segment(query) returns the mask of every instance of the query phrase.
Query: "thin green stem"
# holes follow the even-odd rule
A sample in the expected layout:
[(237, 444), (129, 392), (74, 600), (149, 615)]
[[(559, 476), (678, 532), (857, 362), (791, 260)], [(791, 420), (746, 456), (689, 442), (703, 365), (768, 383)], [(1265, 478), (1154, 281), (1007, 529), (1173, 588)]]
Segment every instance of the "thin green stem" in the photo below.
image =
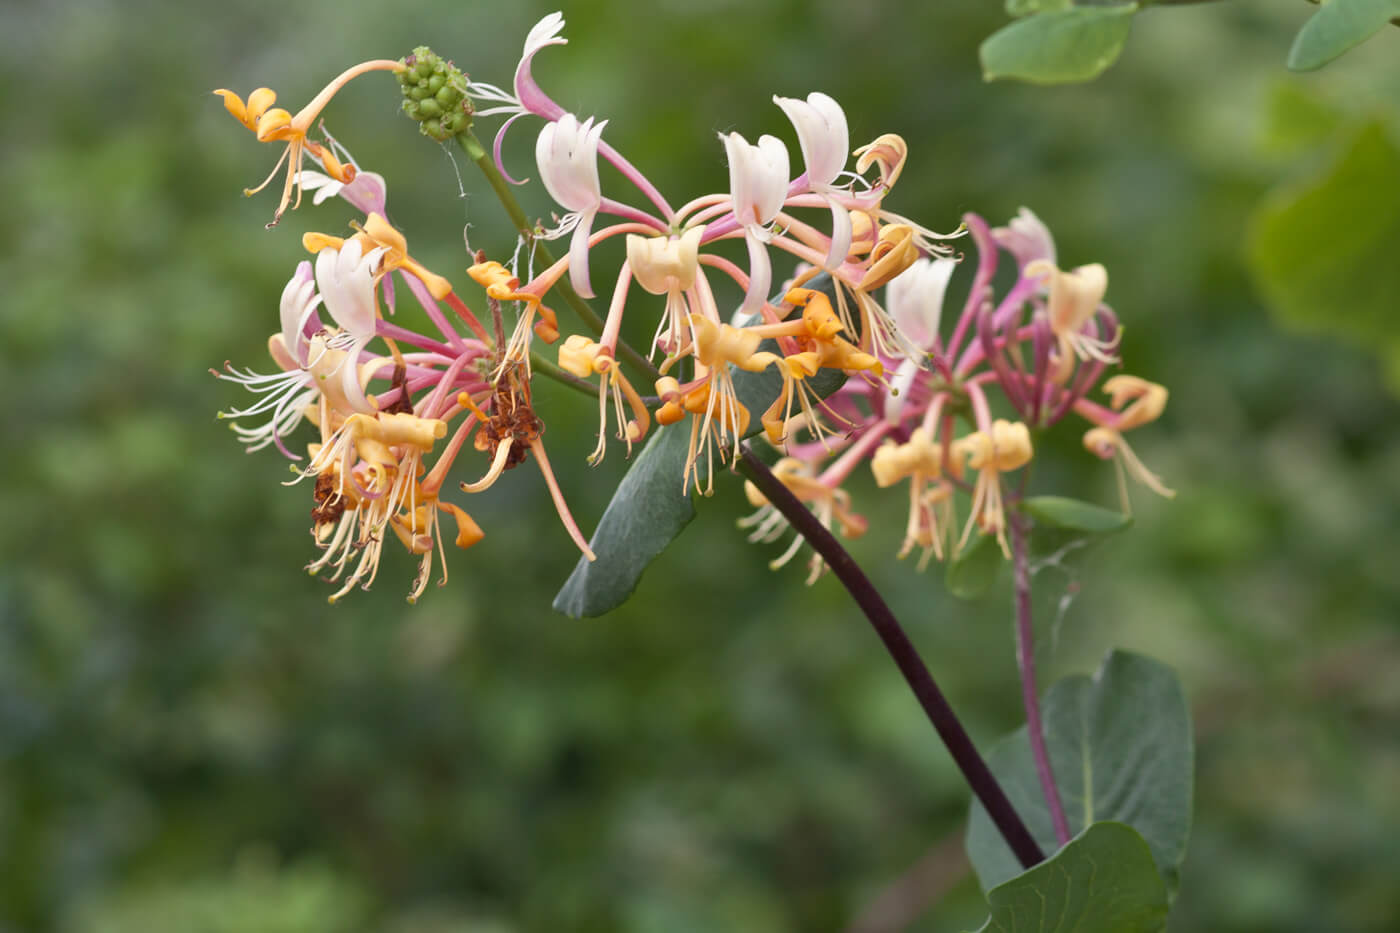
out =
[(826, 562), (870, 622), (973, 791), (1019, 861), (1027, 869), (1044, 860), (1043, 853), (972, 742), (914, 646), (872, 583), (832, 534), (745, 444), (736, 466)]
[[(534, 228), (491, 156), (469, 128), (456, 137), (460, 146), (482, 173), (518, 231), (533, 247), (546, 264), (552, 265), (556, 260), (546, 245), (535, 237)], [(602, 334), (605, 322), (574, 289), (567, 278), (563, 278), (554, 287), (583, 323), (596, 334)], [(620, 339), (616, 347), (619, 359), (633, 367), (636, 373), (646, 376), (649, 383), (659, 378), (660, 374), (652, 362)]]
[(530, 365), (533, 372), (555, 381), (589, 397), (596, 400), (598, 390), (592, 384), (561, 369), (538, 353), (533, 351), (530, 354)]

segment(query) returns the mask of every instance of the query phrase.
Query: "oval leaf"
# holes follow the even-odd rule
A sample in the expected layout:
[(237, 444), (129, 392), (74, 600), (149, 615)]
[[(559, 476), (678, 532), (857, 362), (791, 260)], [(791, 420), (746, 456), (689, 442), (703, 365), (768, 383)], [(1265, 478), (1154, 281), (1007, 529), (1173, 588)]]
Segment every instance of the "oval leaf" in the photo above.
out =
[(1132, 16), (1138, 8), (1136, 2), (1103, 6), (1081, 7), (1039, 13), (1004, 27), (981, 43), (980, 55), (984, 79), (1013, 78), (1041, 84), (1054, 84), (1087, 81), (1099, 75), (1116, 60), (1129, 33)]
[(553, 609), (575, 618), (600, 615), (623, 603), (634, 590), (644, 570), (690, 522), (695, 513), (693, 502), (682, 486), (681, 477), (688, 450), (688, 431), (660, 431), (650, 438), (618, 486), (591, 539), (590, 546), (597, 558), (593, 563), (582, 557), (553, 601)]
[(1321, 175), (1298, 186), (1274, 193), (1258, 210), (1251, 226), (1249, 261), (1254, 277), (1274, 311), (1290, 321), (1312, 329), (1352, 337), (1382, 352), (1400, 347), (1395, 327), (1396, 295), (1400, 293), (1400, 266), (1394, 259), (1400, 252), (1400, 151), (1378, 122), (1362, 127), (1345, 150)]
[(1287, 68), (1297, 71), (1316, 70), (1376, 33), (1391, 19), (1400, 15), (1400, 0), (1325, 0), (1322, 6), (1303, 26), (1296, 37), (1287, 61)]
[(1146, 843), (1130, 826), (1115, 822), (1099, 822), (1090, 826), (1053, 857), (987, 892), (992, 915), (978, 933), (1048, 933), (1073, 930), (1077, 933), (1158, 933), (1165, 929), (1168, 910), (1167, 893)]
[(954, 595), (963, 599), (975, 599), (986, 593), (995, 582), (1005, 559), (995, 535), (979, 535), (973, 543), (956, 558), (948, 563), (945, 578), (946, 587)]
[[(690, 440), (690, 424), (683, 422), (656, 430), (619, 484), (589, 543), (597, 558), (593, 563), (582, 557), (553, 601), (553, 609), (575, 618), (598, 616), (624, 603), (635, 589), (644, 571), (695, 516), (694, 503), (681, 483)], [(758, 373), (733, 370), (732, 375), (737, 397), (752, 413), (748, 437), (761, 430), (759, 415), (773, 402), (781, 389), (782, 377), (770, 367)], [(827, 397), (845, 382), (845, 373), (823, 369), (806, 383), (819, 397)], [(813, 279), (807, 286), (833, 296), (831, 279), (824, 275)], [(776, 342), (769, 340), (762, 347), (776, 352)]]
[(1055, 496), (1040, 496), (1025, 499), (1020, 507), (1040, 524), (1086, 534), (1105, 534), (1123, 530), (1132, 523), (1132, 517), (1119, 512), (1070, 498)]
[[(1185, 853), (1191, 817), (1194, 749), (1188, 707), (1178, 679), (1169, 666), (1140, 655), (1115, 650), (1092, 677), (1077, 675), (1057, 682), (1045, 693), (1042, 717), (1054, 775), (1072, 833), (1104, 819), (1132, 825), (1146, 841), (1159, 870), (1172, 887)], [(1058, 846), (1030, 749), (1025, 726), (992, 747), (986, 761), (1044, 851), (1051, 852)], [(966, 848), (984, 889), (991, 889), (1020, 874), (1023, 870), (979, 804), (972, 804)]]

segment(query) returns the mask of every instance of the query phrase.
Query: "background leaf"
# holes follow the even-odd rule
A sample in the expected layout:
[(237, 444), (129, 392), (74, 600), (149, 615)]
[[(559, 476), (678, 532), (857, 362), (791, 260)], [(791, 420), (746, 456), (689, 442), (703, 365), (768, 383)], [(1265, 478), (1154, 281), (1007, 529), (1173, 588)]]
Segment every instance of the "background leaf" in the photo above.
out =
[(1154, 933), (1165, 929), (1168, 906), (1165, 887), (1153, 864), (1152, 856), (1142, 837), (1126, 824), (1102, 821), (1091, 825), (1053, 857), (987, 893), (992, 915), (978, 933), (1047, 933), (1071, 929), (1077, 933)]
[(957, 558), (948, 562), (945, 577), (945, 583), (950, 593), (962, 599), (976, 599), (985, 594), (993, 585), (1005, 560), (996, 537), (992, 535), (979, 534), (969, 547), (962, 551)]
[[(1080, 674), (1057, 682), (1045, 694), (1042, 713), (1054, 774), (1072, 832), (1104, 820), (1117, 820), (1133, 826), (1144, 837), (1163, 876), (1174, 886), (1176, 873), (1184, 856), (1191, 817), (1193, 769), (1193, 739), (1187, 703), (1175, 673), (1167, 665), (1140, 655), (1114, 650), (1092, 678)], [(992, 748), (986, 760), (1043, 849), (1051, 853), (1058, 847), (1023, 726)], [(1023, 871), (982, 808), (974, 802), (967, 837), (967, 851), (984, 889), (991, 889)]]
[(1006, 0), (1005, 8), (1009, 16), (1020, 17), (1039, 12), (1067, 9), (1073, 5), (1071, 0)]
[(979, 49), (984, 79), (1015, 78), (1041, 84), (1071, 83), (1090, 80), (1100, 74), (1116, 60), (1129, 33), (1132, 16), (1138, 8), (1136, 3), (1081, 7), (1039, 13), (1006, 26), (985, 40)]
[[(690, 419), (656, 430), (618, 486), (589, 542), (597, 561), (581, 557), (552, 604), (556, 610), (576, 618), (601, 615), (621, 605), (635, 589), (645, 569), (691, 521), (695, 513), (693, 500), (681, 483), (690, 442)], [(783, 378), (771, 367), (760, 372), (731, 371), (737, 397), (751, 412), (749, 437), (762, 430), (759, 416), (779, 394)], [(819, 397), (827, 397), (846, 381), (844, 372), (824, 370), (808, 381), (808, 385)], [(830, 277), (821, 275), (807, 285), (834, 298)], [(777, 351), (776, 342), (769, 340), (760, 345), (766, 350)]]
[(1321, 67), (1376, 33), (1392, 18), (1400, 15), (1400, 0), (1326, 0), (1321, 7), (1298, 32), (1287, 61), (1288, 68), (1297, 71), (1313, 70)]
[(1400, 265), (1394, 261), (1400, 253), (1400, 151), (1379, 122), (1362, 127), (1334, 162), (1302, 185), (1277, 191), (1264, 202), (1253, 219), (1249, 250), (1250, 265), (1258, 286), (1279, 316), (1304, 327), (1352, 337), (1393, 356), (1400, 351), (1396, 296), (1400, 294)]
[(1107, 534), (1124, 529), (1132, 523), (1131, 516), (1072, 498), (1057, 496), (1040, 496), (1026, 498), (1022, 503), (1022, 509), (1040, 524), (1066, 530), (1088, 534)]

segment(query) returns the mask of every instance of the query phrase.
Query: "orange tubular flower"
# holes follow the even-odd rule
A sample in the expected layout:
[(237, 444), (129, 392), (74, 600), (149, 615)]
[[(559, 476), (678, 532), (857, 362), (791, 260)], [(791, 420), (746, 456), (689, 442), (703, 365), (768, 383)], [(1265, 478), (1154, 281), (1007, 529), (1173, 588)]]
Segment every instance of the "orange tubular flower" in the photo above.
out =
[(879, 378), (883, 373), (883, 366), (876, 357), (861, 350), (840, 335), (845, 328), (824, 292), (794, 287), (784, 295), (784, 302), (803, 308), (800, 319), (750, 329), (764, 336), (791, 336), (798, 349), (780, 361), (779, 368), (784, 380), (780, 394), (761, 418), (769, 440), (775, 444), (781, 443), (786, 433), (786, 426), (793, 416), (793, 404), (796, 399), (807, 424), (821, 437), (823, 428), (815, 410), (821, 405), (820, 399), (806, 386), (806, 380), (823, 368), (842, 370), (848, 372), (868, 372)]
[[(669, 424), (677, 412), (668, 405), (675, 405), (693, 415), (690, 443), (683, 478), (683, 485), (690, 485), (693, 476), (696, 491), (708, 496), (712, 493), (713, 455), (717, 447), (722, 461), (728, 456), (738, 457), (740, 443), (751, 418), (750, 411), (738, 400), (729, 366), (751, 372), (759, 372), (783, 359), (776, 354), (758, 349), (763, 337), (756, 328), (737, 328), (700, 315), (691, 315), (688, 322), (694, 336), (692, 349), (697, 379), (683, 388), (667, 380), (658, 381), (657, 390), (667, 402), (658, 413), (658, 421)], [(697, 460), (702, 450), (706, 458), (707, 485), (701, 490)], [(674, 356), (662, 364), (662, 375), (677, 360)]]
[(1024, 423), (996, 419), (989, 434), (979, 431), (953, 442), (954, 458), (966, 458), (968, 467), (980, 471), (974, 490), (969, 520), (958, 543), (959, 550), (966, 545), (974, 525), (985, 533), (995, 535), (1004, 555), (1010, 559), (1010, 550), (1005, 533), (1006, 523), (1000, 477), (1002, 473), (1021, 468), (1031, 461), (1033, 451), (1028, 428)]
[(898, 556), (904, 558), (916, 544), (923, 550), (918, 567), (924, 570), (930, 558), (944, 559), (946, 540), (953, 521), (953, 486), (943, 478), (945, 462), (951, 476), (961, 478), (962, 462), (954, 458), (944, 445), (932, 439), (923, 427), (914, 430), (908, 442), (901, 444), (889, 439), (876, 451), (870, 463), (877, 485), (884, 489), (906, 478), (910, 479), (910, 506), (905, 538)]
[[(503, 360), (521, 360), (529, 358), (529, 335), (532, 325), (534, 333), (547, 343), (553, 343), (559, 336), (557, 316), (554, 311), (542, 304), (540, 295), (519, 290), (520, 282), (505, 266), (496, 261), (475, 263), (468, 271), (469, 276), (484, 288), (488, 297), (498, 301), (522, 301), (526, 303), (526, 311), (521, 316), (505, 348)], [(541, 320), (533, 320), (537, 311)]]
[(1164, 410), (1169, 393), (1165, 387), (1131, 375), (1121, 374), (1104, 381), (1102, 388), (1110, 397), (1110, 406), (1119, 412), (1117, 419), (1107, 419), (1084, 434), (1083, 442), (1086, 449), (1102, 459), (1114, 459), (1121, 500), (1125, 513), (1131, 514), (1131, 505), (1127, 491), (1126, 476), (1130, 476), (1163, 498), (1174, 498), (1175, 491), (1165, 486), (1159, 477), (1144, 465), (1123, 436), (1123, 432), (1156, 420)]
[(342, 183), (352, 182), (355, 172), (353, 166), (344, 165), (325, 147), (307, 138), (311, 126), (324, 108), (339, 90), (355, 77), (375, 70), (398, 71), (404, 67), (399, 61), (373, 60), (356, 65), (339, 75), (294, 116), (282, 108), (272, 107), (277, 95), (269, 88), (259, 88), (250, 94), (246, 103), (239, 95), (225, 88), (212, 92), (222, 98), (226, 108), (240, 123), (253, 132), (261, 142), (281, 142), (287, 145), (267, 179), (255, 188), (245, 190), (245, 195), (252, 195), (267, 186), (276, 175), (283, 162), (287, 162), (287, 173), (280, 201), (269, 227), (276, 225), (292, 200), (292, 192), (296, 190), (296, 207), (300, 204), (302, 156), (307, 153), (320, 162), (329, 176)]
[(359, 241), (365, 254), (374, 249), (383, 249), (378, 275), (382, 277), (397, 269), (410, 273), (423, 282), (432, 296), (440, 301), (453, 291), (451, 283), (446, 279), (430, 271), (408, 255), (405, 236), (379, 214), (371, 213), (355, 235), (346, 239), (320, 233), (310, 232), (303, 235), (303, 247), (314, 254), (328, 248), (340, 249), (347, 239)]
[[(625, 439), (630, 457), (632, 445), (645, 435), (650, 426), (650, 415), (639, 394), (627, 379), (606, 348), (584, 336), (572, 335), (560, 346), (558, 360), (560, 368), (582, 379), (588, 379), (595, 373), (600, 376), (599, 391), (599, 412), (600, 424), (598, 444), (589, 458), (590, 465), (600, 463), (605, 453), (609, 394), (611, 396), (619, 438)], [(624, 410), (624, 398), (632, 416), (628, 418)]]
[[(850, 510), (850, 495), (840, 487), (833, 488), (820, 480), (811, 465), (792, 457), (783, 457), (772, 467), (773, 473), (799, 500), (808, 505), (824, 527), (831, 529), (834, 520), (842, 536), (851, 539), (861, 537), (868, 528), (868, 520)], [(769, 543), (778, 540), (789, 526), (788, 521), (751, 482), (745, 482), (745, 490), (748, 500), (758, 511), (738, 521), (740, 528), (751, 528), (748, 541)], [(806, 539), (798, 533), (783, 554), (768, 563), (771, 570), (779, 569), (792, 559), (800, 549)], [(809, 560), (809, 575), (806, 582), (810, 585), (820, 577), (826, 566), (820, 555), (814, 553)]]

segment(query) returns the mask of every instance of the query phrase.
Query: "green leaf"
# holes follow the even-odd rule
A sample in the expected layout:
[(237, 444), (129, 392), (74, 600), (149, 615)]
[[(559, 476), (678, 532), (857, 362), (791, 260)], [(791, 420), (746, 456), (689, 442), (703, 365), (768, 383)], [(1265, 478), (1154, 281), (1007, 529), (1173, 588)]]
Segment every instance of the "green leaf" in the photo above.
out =
[[(1045, 694), (1041, 713), (1053, 771), (1072, 833), (1105, 819), (1132, 825), (1146, 841), (1159, 870), (1173, 888), (1184, 855), (1191, 819), (1193, 759), (1193, 741), (1188, 708), (1178, 679), (1168, 666), (1144, 656), (1119, 651), (1111, 652), (1092, 678), (1081, 674), (1057, 682)], [(1049, 853), (1058, 846), (1030, 749), (1025, 726), (992, 747), (986, 761), (1042, 848)], [(1022, 868), (980, 805), (973, 803), (965, 846), (984, 889), (991, 889), (1020, 874)]]
[[(553, 601), (553, 609), (575, 618), (598, 616), (622, 604), (634, 591), (645, 569), (691, 521), (695, 513), (694, 502), (681, 483), (689, 448), (690, 425), (688, 420), (656, 430), (620, 483), (589, 542), (597, 561), (581, 558)], [(759, 417), (779, 395), (782, 377), (771, 367), (759, 373), (731, 371), (737, 397), (752, 413), (748, 437), (762, 430)], [(821, 398), (831, 394), (845, 382), (845, 373), (823, 370), (808, 381), (808, 387)], [(829, 277), (819, 276), (806, 286), (832, 295), (833, 286)], [(761, 348), (777, 352), (775, 341), (765, 341)]]
[(1095, 505), (1066, 497), (1052, 496), (1040, 496), (1024, 499), (1020, 507), (1041, 525), (1087, 534), (1107, 534), (1126, 529), (1132, 522), (1131, 516)]
[(1087, 81), (1099, 75), (1116, 60), (1129, 33), (1132, 16), (1139, 7), (1135, 2), (1102, 6), (1079, 7), (1042, 12), (1004, 27), (981, 43), (980, 55), (984, 79), (1015, 78), (1039, 84), (1054, 84)]
[(1345, 118), (1343, 113), (1314, 90), (1297, 79), (1289, 78), (1277, 82), (1270, 93), (1263, 125), (1262, 146), (1270, 154), (1295, 154), (1315, 149), (1333, 137), (1342, 126)]
[(1073, 4), (1072, 0), (1006, 0), (1005, 7), (1007, 14), (1013, 17), (1020, 17), (1035, 13), (1061, 10), (1070, 8)]
[(1400, 291), (1400, 151), (1378, 122), (1362, 127), (1338, 158), (1319, 175), (1296, 187), (1281, 189), (1268, 196), (1252, 219), (1248, 258), (1254, 277), (1272, 309), (1286, 320), (1309, 329), (1351, 337), (1392, 358), (1400, 348), (1400, 330), (1396, 327), (1397, 299)]
[(1391, 18), (1400, 16), (1400, 0), (1324, 0), (1323, 5), (1303, 26), (1296, 37), (1287, 61), (1288, 68), (1297, 71), (1315, 70), (1333, 60), (1379, 31)]
[(1088, 827), (1055, 856), (987, 892), (992, 915), (978, 933), (1049, 933), (1068, 930), (1077, 933), (1159, 933), (1165, 929), (1168, 910), (1166, 889), (1153, 864), (1152, 855), (1142, 837), (1129, 826), (1116, 822), (1098, 822)]
[(974, 542), (956, 558), (948, 563), (944, 580), (949, 591), (957, 597), (970, 600), (978, 598), (987, 592), (995, 582), (1005, 559), (995, 535), (979, 535)]
[(589, 543), (597, 558), (593, 563), (582, 557), (554, 600), (553, 609), (575, 618), (600, 615), (623, 603), (636, 587), (644, 570), (691, 521), (695, 513), (693, 502), (682, 485), (682, 473), (688, 450), (688, 426), (683, 430), (662, 430), (651, 436), (617, 488)]

